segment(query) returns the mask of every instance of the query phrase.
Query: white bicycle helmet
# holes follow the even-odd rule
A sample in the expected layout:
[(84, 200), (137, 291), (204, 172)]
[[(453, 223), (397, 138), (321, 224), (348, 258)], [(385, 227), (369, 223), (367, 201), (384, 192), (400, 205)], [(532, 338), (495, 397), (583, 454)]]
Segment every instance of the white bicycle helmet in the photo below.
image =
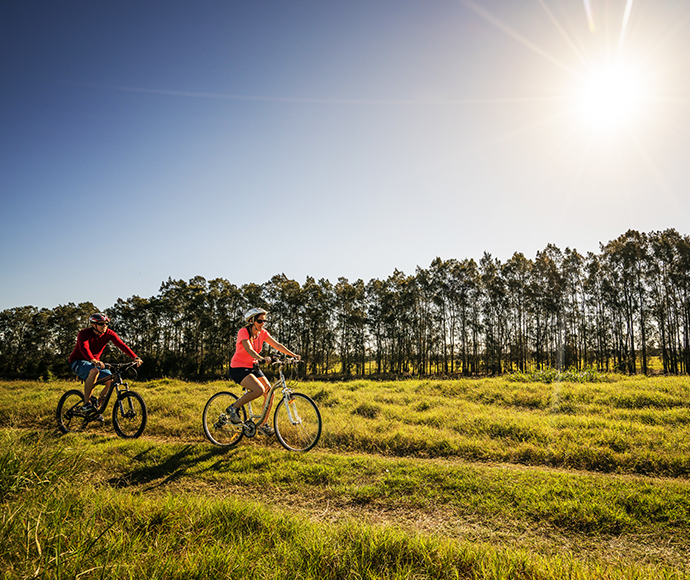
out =
[(250, 308), (244, 315), (245, 321), (249, 323), (253, 318), (261, 314), (267, 314), (267, 311), (261, 308)]

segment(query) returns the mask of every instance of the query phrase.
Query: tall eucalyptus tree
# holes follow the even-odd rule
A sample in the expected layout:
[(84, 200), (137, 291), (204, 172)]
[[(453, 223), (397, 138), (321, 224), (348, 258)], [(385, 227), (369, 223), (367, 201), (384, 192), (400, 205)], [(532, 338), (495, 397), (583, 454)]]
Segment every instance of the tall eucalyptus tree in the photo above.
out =
[(565, 334), (564, 341), (564, 368), (574, 367), (579, 369), (587, 358), (587, 317), (584, 282), (584, 257), (575, 250), (566, 247), (561, 266), (561, 270), (563, 285), (563, 310)]
[(502, 267), (502, 275), (506, 285), (506, 315), (508, 319), (508, 343), (509, 355), (508, 359), (509, 369), (512, 370), (514, 364), (519, 371), (527, 371), (530, 349), (530, 327), (531, 319), (530, 290), (529, 286), (532, 267), (532, 263), (521, 253), (516, 252)]
[(501, 262), (485, 252), (479, 264), (481, 285), (483, 292), (482, 312), (485, 332), (484, 334), (485, 366), (486, 373), (499, 374), (503, 372), (503, 356), (508, 336), (507, 319), (507, 297), (506, 282), (502, 275), (502, 267)]
[(645, 268), (647, 260), (647, 241), (646, 236), (630, 229), (627, 233), (610, 242), (602, 248), (602, 257), (606, 266), (609, 284), (609, 305), (615, 312), (615, 319), (618, 323), (614, 329), (616, 333), (619, 351), (618, 358), (620, 369), (626, 372), (635, 373), (637, 368), (637, 352), (638, 342), (641, 353), (642, 370), (646, 373), (648, 369), (647, 354), (647, 331), (648, 314), (646, 301)]
[(480, 355), (482, 326), (481, 315), (481, 302), (480, 298), (482, 294), (479, 269), (477, 263), (472, 259), (467, 259), (452, 264), (449, 283), (449, 290), (459, 337), (460, 362), (462, 375), (479, 374), (481, 357)]
[(317, 282), (308, 276), (302, 288), (303, 320), (301, 345), (309, 366), (309, 372), (316, 374), (324, 374), (329, 372), (333, 360), (335, 343), (333, 314), (335, 307), (335, 297), (332, 284), (328, 280), (322, 279)]
[(562, 252), (554, 245), (548, 244), (543, 251), (538, 251), (533, 264), (530, 288), (533, 302), (534, 314), (534, 337), (535, 365), (540, 369), (548, 366), (563, 369), (563, 337), (564, 333), (563, 304), (563, 281), (561, 272)]
[(354, 366), (355, 374), (364, 375), (366, 363), (366, 334), (367, 320), (365, 286), (361, 279), (351, 283), (345, 278), (341, 277), (334, 288), (335, 302), (336, 307), (334, 321), (342, 374), (351, 375)]

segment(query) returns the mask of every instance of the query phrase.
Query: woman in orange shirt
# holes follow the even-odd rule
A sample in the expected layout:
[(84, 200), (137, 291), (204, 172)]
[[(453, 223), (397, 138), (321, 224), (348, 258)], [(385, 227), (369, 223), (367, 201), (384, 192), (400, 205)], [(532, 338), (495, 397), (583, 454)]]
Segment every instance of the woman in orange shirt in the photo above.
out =
[[(236, 350), (231, 360), (229, 377), (248, 391), (227, 409), (232, 423), (237, 424), (243, 422), (238, 411), (243, 405), (261, 396), (266, 396), (270, 389), (270, 383), (258, 366), (259, 362), (270, 362), (270, 357), (264, 357), (261, 353), (264, 342), (279, 351), (299, 361), (300, 357), (275, 340), (265, 329), (267, 311), (260, 308), (252, 308), (245, 313), (246, 325), (237, 333)], [(259, 427), (265, 434), (273, 434), (273, 429), (266, 424)]]

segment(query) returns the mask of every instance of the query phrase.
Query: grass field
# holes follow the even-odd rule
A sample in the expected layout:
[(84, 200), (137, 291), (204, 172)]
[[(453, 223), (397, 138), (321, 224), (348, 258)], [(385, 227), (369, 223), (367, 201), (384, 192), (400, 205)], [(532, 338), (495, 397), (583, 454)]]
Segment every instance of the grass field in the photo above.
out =
[(132, 442), (116, 438), (109, 420), (82, 433), (58, 435), (53, 412), (61, 393), (78, 385), (70, 382), (0, 382), (0, 570), (3, 578), (110, 578), (423, 579), (639, 579), (690, 578), (690, 381), (686, 378), (613, 377), (607, 382), (519, 382), (505, 378), (441, 381), (302, 383), (297, 388), (319, 402), (325, 427), (317, 448), (306, 454), (287, 453), (274, 439), (258, 435), (229, 451), (212, 446), (203, 437), (200, 414), (209, 395), (231, 386), (225, 382), (198, 384), (166, 379), (132, 385), (146, 399), (150, 419), (143, 437)]

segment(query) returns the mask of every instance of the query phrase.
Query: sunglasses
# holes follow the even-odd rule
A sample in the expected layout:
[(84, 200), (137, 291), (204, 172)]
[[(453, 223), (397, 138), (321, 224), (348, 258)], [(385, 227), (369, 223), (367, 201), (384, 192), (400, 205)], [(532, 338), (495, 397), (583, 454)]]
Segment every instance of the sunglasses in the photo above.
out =
[(257, 319), (255, 322), (259, 324), (264, 324), (266, 321), (266, 319)]
[(98, 322), (94, 323), (95, 325), (100, 326), (107, 326), (108, 324), (109, 323), (101, 322)]

